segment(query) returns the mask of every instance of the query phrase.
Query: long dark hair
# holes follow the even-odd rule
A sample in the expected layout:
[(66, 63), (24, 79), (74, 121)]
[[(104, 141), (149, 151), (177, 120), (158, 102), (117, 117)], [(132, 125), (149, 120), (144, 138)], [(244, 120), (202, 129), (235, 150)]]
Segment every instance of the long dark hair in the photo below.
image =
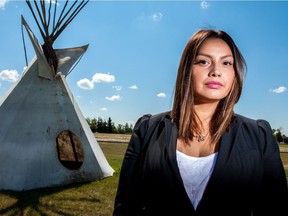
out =
[(234, 111), (233, 112), (234, 106), (239, 100), (242, 90), (244, 75), (247, 68), (245, 59), (231, 37), (225, 32), (221, 30), (200, 30), (193, 34), (185, 47), (179, 64), (177, 77), (174, 96), (174, 100), (171, 115), (172, 121), (176, 123), (179, 129), (179, 138), (183, 139), (186, 142), (192, 140), (195, 132), (201, 131), (201, 125), (199, 125), (199, 120), (194, 108), (194, 88), (192, 75), (192, 66), (200, 47), (205, 40), (209, 38), (217, 38), (221, 39), (227, 43), (231, 50), (233, 55), (234, 61), (235, 78), (231, 89), (227, 96), (220, 101), (211, 120), (209, 129), (211, 135), (212, 143), (217, 143), (225, 131), (229, 127)]

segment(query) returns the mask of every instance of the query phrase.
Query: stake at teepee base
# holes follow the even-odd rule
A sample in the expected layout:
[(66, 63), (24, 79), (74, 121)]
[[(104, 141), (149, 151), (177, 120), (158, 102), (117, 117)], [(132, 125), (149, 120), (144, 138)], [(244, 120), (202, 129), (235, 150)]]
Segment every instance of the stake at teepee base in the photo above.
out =
[[(70, 73), (71, 69), (87, 49), (88, 45), (80, 47), (64, 49), (53, 49), (54, 57), (49, 58), (49, 52), (45, 51), (22, 16), (22, 24), (26, 29), (36, 54), (21, 77), (0, 100), (0, 156), (1, 160), (0, 167), (0, 190), (9, 190), (20, 191), (46, 187), (60, 186), (75, 183), (94, 181), (113, 175), (114, 171), (109, 164), (97, 142), (87, 122), (75, 100), (66, 82), (66, 76)], [(43, 29), (49, 29), (48, 25), (50, 18), (46, 20), (45, 3), (41, 0), (42, 14)], [(67, 26), (71, 19), (68, 14), (70, 10), (65, 14), (66, 3), (61, 16), (69, 18), (67, 22), (62, 21), (56, 24), (56, 28), (63, 30), (60, 24)], [(53, 27), (51, 34), (42, 35), (45, 41), (59, 34)], [(31, 3), (27, 1), (28, 5), (35, 16)], [(71, 13), (73, 18), (79, 12), (79, 8), (77, 13)], [(75, 2), (71, 7), (75, 7)]]

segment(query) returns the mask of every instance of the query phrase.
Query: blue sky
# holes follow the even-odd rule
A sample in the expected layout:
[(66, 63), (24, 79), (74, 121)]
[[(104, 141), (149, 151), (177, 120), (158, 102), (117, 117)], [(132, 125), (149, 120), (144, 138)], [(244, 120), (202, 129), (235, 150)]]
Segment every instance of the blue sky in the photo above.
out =
[[(203, 28), (215, 28), (224, 30), (232, 36), (247, 61), (248, 71), (245, 79), (243, 92), (240, 101), (236, 104), (235, 111), (250, 118), (268, 120), (273, 128), (281, 128), (284, 133), (288, 135), (288, 89), (288, 22), (288, 1), (146, 1), (90, 1), (55, 42), (54, 48), (76, 47), (89, 43), (89, 48), (67, 79), (70, 88), (85, 117), (100, 117), (107, 120), (109, 116), (115, 124), (134, 124), (141, 115), (148, 113), (153, 114), (171, 109), (173, 98), (174, 85), (179, 62), (183, 49), (191, 35), (197, 30)], [(0, 97), (4, 94), (20, 76), (25, 66), (25, 58), (21, 32), (21, 18), (22, 14), (39, 40), (43, 42), (35, 22), (25, 1), (14, 1), (0, 0), (0, 24), (1, 28), (0, 53)], [(25, 41), (29, 62), (34, 57), (35, 53), (26, 33)]]

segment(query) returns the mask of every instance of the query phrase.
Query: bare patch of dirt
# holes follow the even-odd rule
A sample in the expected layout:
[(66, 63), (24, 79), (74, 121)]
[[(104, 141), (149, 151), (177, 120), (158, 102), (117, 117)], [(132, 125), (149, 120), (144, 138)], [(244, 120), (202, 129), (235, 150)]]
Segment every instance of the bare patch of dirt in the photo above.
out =
[(94, 133), (95, 136), (97, 141), (102, 142), (115, 142), (128, 143), (131, 137), (131, 134), (119, 134), (103, 133)]

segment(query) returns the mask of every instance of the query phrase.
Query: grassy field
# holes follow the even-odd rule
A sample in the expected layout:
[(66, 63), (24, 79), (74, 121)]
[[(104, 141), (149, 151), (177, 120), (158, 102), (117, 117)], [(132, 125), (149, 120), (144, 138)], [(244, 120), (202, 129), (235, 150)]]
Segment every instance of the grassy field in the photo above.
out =
[[(108, 161), (116, 172), (112, 177), (109, 177), (99, 181), (78, 184), (62, 187), (39, 189), (24, 192), (0, 191), (0, 215), (11, 216), (40, 216), (44, 215), (49, 216), (57, 216), (61, 215), (66, 216), (111, 216), (119, 177), (119, 172), (125, 151), (127, 147), (127, 141), (131, 137), (128, 135), (113, 135), (106, 138), (107, 134), (96, 134), (97, 140), (116, 139), (126, 140), (123, 142), (118, 142), (114, 143), (101, 141), (98, 141)], [(281, 153), (281, 156), (286, 169), (286, 175), (288, 178), (288, 153)]]

